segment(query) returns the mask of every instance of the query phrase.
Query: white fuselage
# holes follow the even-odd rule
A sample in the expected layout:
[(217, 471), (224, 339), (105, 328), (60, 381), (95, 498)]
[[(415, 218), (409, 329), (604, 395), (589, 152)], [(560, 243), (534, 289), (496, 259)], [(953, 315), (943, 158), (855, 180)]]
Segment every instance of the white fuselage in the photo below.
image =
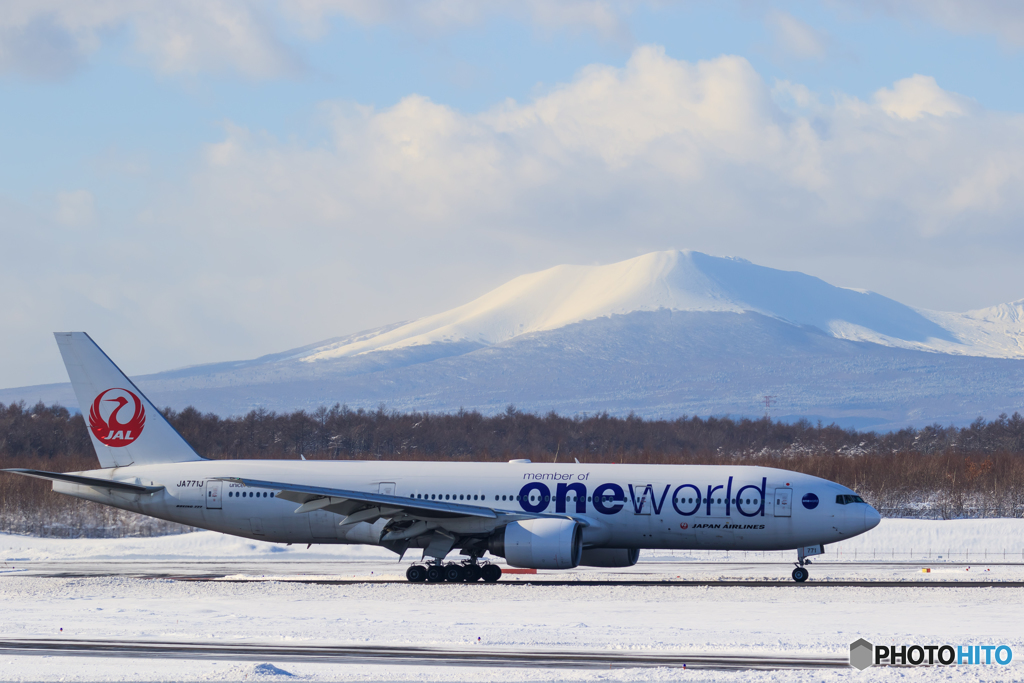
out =
[[(56, 491), (167, 520), (237, 536), (279, 543), (336, 543), (379, 544), (386, 519), (340, 526), (340, 515), (320, 510), (296, 514), (297, 504), (278, 497), (274, 489), (256, 488), (221, 480), (231, 478), (283, 482), (470, 505), (499, 511), (559, 514), (582, 521), (585, 548), (782, 550), (843, 541), (877, 526), (879, 514), (866, 503), (841, 504), (836, 500), (854, 492), (844, 486), (816, 477), (773, 468), (744, 466), (470, 463), (330, 461), (211, 460), (102, 469), (80, 474), (165, 489), (154, 494), (123, 493), (58, 481), (53, 484)], [(443, 527), (458, 535), (479, 535), (491, 532), (494, 520), (465, 517), (440, 521)]]

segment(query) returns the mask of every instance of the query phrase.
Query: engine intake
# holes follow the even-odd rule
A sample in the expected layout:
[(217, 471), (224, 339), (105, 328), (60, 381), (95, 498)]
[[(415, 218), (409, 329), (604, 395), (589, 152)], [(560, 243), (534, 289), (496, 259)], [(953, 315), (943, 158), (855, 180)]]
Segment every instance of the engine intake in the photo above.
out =
[(614, 548), (591, 548), (583, 551), (580, 562), (580, 566), (599, 567), (628, 567), (633, 566), (637, 563), (640, 553), (640, 549)]
[(511, 523), (494, 533), (488, 540), (488, 549), (492, 554), (504, 557), (510, 566), (524, 568), (547, 569), (570, 569), (579, 565), (583, 551), (582, 544), (582, 528), (577, 522), (567, 519), (537, 519)]

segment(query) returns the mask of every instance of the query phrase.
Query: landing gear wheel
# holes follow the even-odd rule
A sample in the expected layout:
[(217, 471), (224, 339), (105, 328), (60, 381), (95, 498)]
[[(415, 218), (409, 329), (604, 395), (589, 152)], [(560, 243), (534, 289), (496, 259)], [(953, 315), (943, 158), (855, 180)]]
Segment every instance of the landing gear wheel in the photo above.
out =
[(497, 581), (500, 579), (502, 572), (498, 565), (488, 564), (481, 567), (481, 577), (485, 583), (492, 583)]
[(479, 581), (482, 575), (482, 568), (476, 564), (468, 564), (463, 567), (465, 581), (471, 583)]
[(455, 564), (449, 564), (444, 569), (444, 579), (449, 582), (465, 582), (465, 574), (461, 565)]
[(407, 569), (406, 576), (407, 580), (411, 582), (424, 582), (427, 578), (427, 568), (419, 565), (412, 565)]
[(430, 565), (426, 571), (426, 581), (432, 583), (444, 581), (444, 568), (437, 565)]
[(793, 580), (799, 583), (806, 581), (809, 576), (809, 571), (802, 567), (798, 567), (793, 570), (792, 576)]

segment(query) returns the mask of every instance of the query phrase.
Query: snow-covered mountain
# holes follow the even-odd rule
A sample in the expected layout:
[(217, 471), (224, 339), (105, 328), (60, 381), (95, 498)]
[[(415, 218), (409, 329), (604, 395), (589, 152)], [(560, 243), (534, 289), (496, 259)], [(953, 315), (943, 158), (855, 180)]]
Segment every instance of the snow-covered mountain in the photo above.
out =
[[(762, 396), (775, 395), (776, 417), (836, 420), (843, 424), (887, 428), (938, 421), (957, 422), (1024, 409), (1024, 301), (959, 314), (914, 309), (875, 293), (833, 286), (818, 278), (690, 251), (658, 252), (604, 266), (561, 266), (521, 276), (462, 306), (440, 313), (252, 360), (189, 367), (139, 378), (139, 385), (156, 403), (180, 408), (190, 404), (227, 416), (261, 406), (276, 410), (308, 409), (337, 402), (356, 407), (449, 411), (462, 407), (495, 413), (510, 404), (533, 411), (630, 413), (661, 417), (695, 414), (757, 415), (763, 409)], [(0, 403), (16, 400), (76, 403), (67, 385), (0, 390)]]
[(961, 314), (916, 310), (873, 292), (836, 287), (812, 276), (763, 267), (739, 258), (720, 258), (693, 251), (654, 252), (615, 264), (596, 266), (565, 265), (518, 277), (466, 305), (415, 321), (336, 340), (300, 351), (295, 357), (305, 363), (427, 345), (455, 343), (489, 347), (523, 335), (554, 330), (579, 322), (640, 311), (755, 312), (799, 326), (813, 326), (838, 338), (947, 353), (1007, 358), (1024, 358), (1024, 301)]

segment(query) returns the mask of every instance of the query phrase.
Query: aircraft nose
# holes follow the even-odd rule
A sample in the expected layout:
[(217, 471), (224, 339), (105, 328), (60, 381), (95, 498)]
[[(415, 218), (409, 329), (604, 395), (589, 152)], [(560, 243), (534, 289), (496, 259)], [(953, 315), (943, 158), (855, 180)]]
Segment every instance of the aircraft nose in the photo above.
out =
[(875, 508), (870, 505), (865, 505), (864, 518), (865, 531), (875, 528), (880, 522), (880, 514)]

